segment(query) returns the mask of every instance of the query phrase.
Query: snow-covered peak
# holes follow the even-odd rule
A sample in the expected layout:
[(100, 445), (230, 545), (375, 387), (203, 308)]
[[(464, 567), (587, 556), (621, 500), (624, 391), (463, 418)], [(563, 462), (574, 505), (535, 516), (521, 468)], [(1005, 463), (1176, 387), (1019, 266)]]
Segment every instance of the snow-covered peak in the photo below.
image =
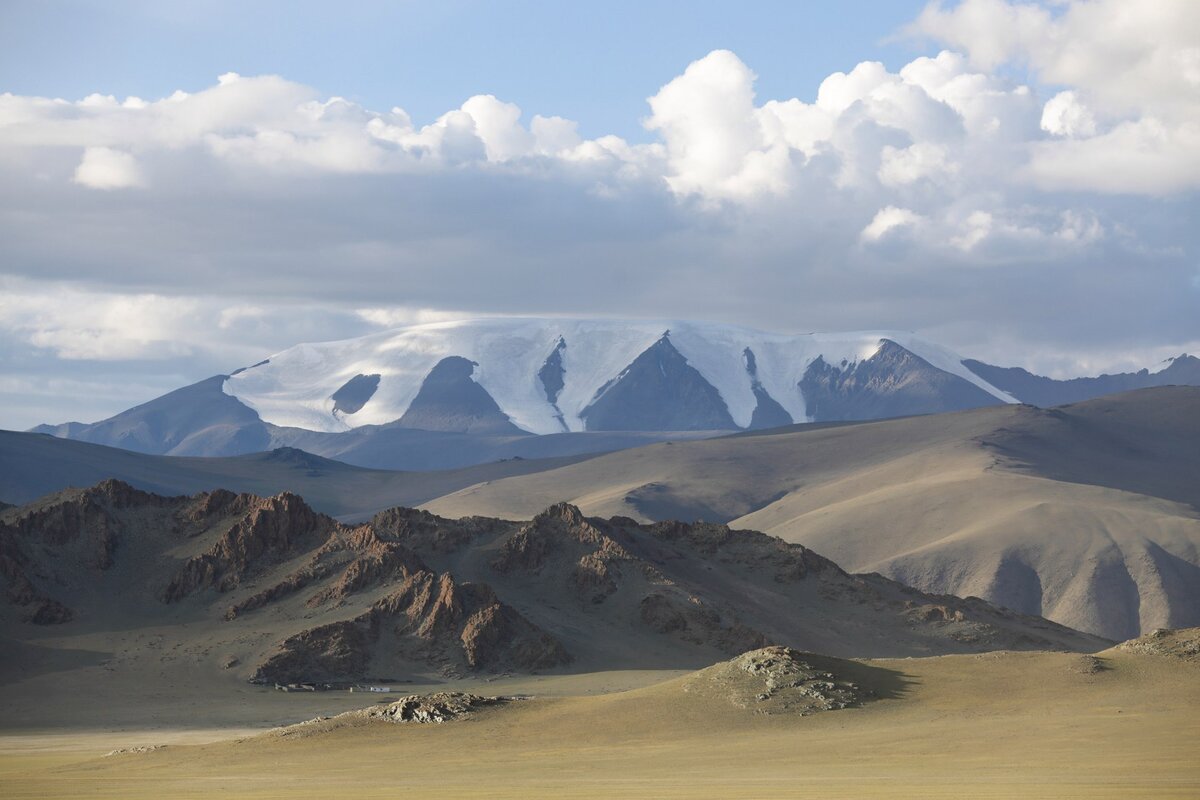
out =
[[(596, 397), (597, 392), (668, 332), (669, 343), (718, 391), (736, 425), (748, 427), (756, 404), (754, 379), (798, 422), (809, 418), (799, 384), (810, 364), (819, 356), (833, 367), (861, 362), (876, 354), (883, 339), (892, 340), (932, 365), (972, 383), (1003, 402), (1015, 401), (965, 368), (956, 354), (903, 332), (879, 331), (845, 333), (775, 334), (736, 326), (675, 320), (630, 320), (535, 318), (487, 318), (415, 325), (343, 341), (298, 345), (271, 356), (267, 362), (229, 377), (223, 390), (257, 411), (265, 422), (333, 433), (364, 425), (390, 423), (403, 417), (430, 371), (445, 358), (458, 355), (475, 363), (472, 379), (485, 389), (517, 427), (538, 434), (585, 430), (581, 414)], [(355, 413), (334, 413), (334, 393), (358, 376), (380, 376), (375, 391)], [(552, 404), (539, 372), (560, 342), (562, 386)], [(756, 367), (755, 379), (747, 372), (745, 350), (752, 351)]]

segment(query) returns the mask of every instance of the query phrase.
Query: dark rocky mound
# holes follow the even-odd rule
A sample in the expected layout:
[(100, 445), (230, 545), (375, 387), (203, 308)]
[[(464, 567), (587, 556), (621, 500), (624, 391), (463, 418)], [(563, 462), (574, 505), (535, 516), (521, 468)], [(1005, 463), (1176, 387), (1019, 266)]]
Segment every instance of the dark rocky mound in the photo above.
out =
[(330, 398), (334, 403), (333, 411), (338, 414), (351, 415), (359, 411), (373, 396), (377, 390), (381, 379), (381, 374), (357, 374), (332, 394)]
[(1157, 629), (1149, 633), (1118, 645), (1117, 650), (1146, 655), (1171, 657), (1189, 662), (1200, 663), (1200, 628), (1187, 628), (1185, 629)]
[(845, 677), (829, 670), (836, 660), (804, 653), (787, 647), (772, 646), (755, 650), (700, 671), (684, 680), (683, 691), (711, 696), (740, 708), (763, 714), (791, 713), (805, 715), (817, 712), (836, 710), (858, 705), (870, 697), (870, 693)]
[(489, 586), (478, 584), (456, 584), (448, 573), (437, 576), (423, 570), (405, 578), (399, 588), (353, 619), (320, 626), (288, 638), (255, 672), (255, 682), (277, 683), (358, 679), (387, 670), (387, 662), (401, 659), (438, 665), (446, 675), (459, 675), (466, 671), (534, 671), (569, 664), (570, 656), (559, 642), (499, 600)]

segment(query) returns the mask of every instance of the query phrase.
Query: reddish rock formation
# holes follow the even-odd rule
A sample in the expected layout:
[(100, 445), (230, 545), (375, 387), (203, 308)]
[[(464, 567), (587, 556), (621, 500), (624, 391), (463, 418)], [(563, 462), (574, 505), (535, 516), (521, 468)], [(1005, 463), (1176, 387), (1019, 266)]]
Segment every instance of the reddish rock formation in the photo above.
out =
[(214, 588), (221, 592), (226, 592), (238, 586), (248, 576), (262, 573), (267, 566), (302, 553), (322, 543), (338, 525), (335, 521), (312, 510), (298, 495), (284, 493), (270, 498), (255, 498), (246, 511), (207, 552), (189, 559), (167, 585), (161, 596), (166, 603), (174, 602), (203, 589)]
[(287, 682), (359, 679), (365, 677), (375, 652), (395, 651), (409, 660), (438, 664), (450, 674), (461, 669), (497, 671), (507, 669), (526, 671), (563, 665), (571, 660), (560, 642), (499, 601), (490, 587), (482, 584), (457, 584), (451, 575), (421, 571), (407, 577), (396, 590), (374, 604), (367, 612), (355, 618), (318, 627), (285, 640), (278, 651), (259, 667), (254, 679), (263, 682)]
[(849, 575), (811, 551), (762, 534), (703, 523), (643, 525), (627, 518), (589, 519), (567, 503), (553, 506), (527, 523), (477, 518), (450, 520), (407, 508), (382, 512), (369, 524), (350, 527), (315, 512), (293, 494), (264, 498), (218, 490), (187, 498), (158, 498), (115, 481), (86, 490), (72, 490), (5, 513), (0, 524), (0, 587), (7, 602), (0, 620), (18, 633), (27, 623), (52, 624), (72, 619), (87, 626), (94, 603), (112, 620), (137, 603), (139, 617), (160, 613), (164, 625), (223, 614), (230, 621), (219, 647), (258, 669), (262, 680), (343, 680), (440, 668), (443, 672), (552, 670), (573, 658), (616, 669), (642, 662), (641, 647), (662, 667), (691, 663), (716, 651), (733, 653), (773, 641), (844, 653), (892, 655), (933, 652), (969, 652), (998, 647), (1099, 649), (1104, 643), (1042, 620), (991, 607), (980, 600), (927, 595), (874, 575)]
[(540, 572), (548, 563), (566, 575), (568, 584), (587, 602), (600, 603), (617, 590), (621, 563), (635, 561), (630, 553), (607, 532), (583, 516), (576, 506), (563, 503), (551, 507), (523, 526), (504, 542), (499, 554), (492, 561), (492, 568), (503, 574), (518, 572)]

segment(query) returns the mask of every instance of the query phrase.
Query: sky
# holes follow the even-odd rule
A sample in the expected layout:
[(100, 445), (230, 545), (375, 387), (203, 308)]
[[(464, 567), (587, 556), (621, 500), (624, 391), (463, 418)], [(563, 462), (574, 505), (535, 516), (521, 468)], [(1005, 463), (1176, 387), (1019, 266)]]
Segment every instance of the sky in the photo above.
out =
[(968, 356), (1060, 377), (1150, 367), (1180, 352), (1200, 352), (1200, 5), (1187, 0), (1132, 4), (1121, 0), (804, 3), (363, 2), (10, 0), (0, 3), (0, 428), (23, 429), (41, 422), (94, 421), (188, 383), (246, 365), (299, 342), (346, 338), (405, 324), (483, 314), (681, 318), (727, 322), (783, 332), (896, 329), (916, 332)]

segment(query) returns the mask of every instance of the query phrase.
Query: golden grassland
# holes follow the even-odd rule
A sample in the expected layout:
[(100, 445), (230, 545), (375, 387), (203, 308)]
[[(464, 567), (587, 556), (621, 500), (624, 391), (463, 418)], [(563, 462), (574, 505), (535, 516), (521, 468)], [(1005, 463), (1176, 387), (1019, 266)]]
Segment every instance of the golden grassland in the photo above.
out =
[[(1200, 796), (1200, 675), (1197, 665), (1168, 657), (1105, 651), (1096, 672), (1087, 656), (1053, 653), (1008, 653), (860, 662), (851, 677), (874, 691), (878, 698), (858, 708), (814, 714), (765, 716), (735, 707), (720, 695), (686, 690), (683, 678), (606, 694), (585, 694), (587, 682), (604, 683), (603, 674), (574, 682), (578, 694), (519, 701), (444, 725), (330, 724), (288, 736), (239, 730), (106, 734), (9, 735), (0, 740), (0, 781), (3, 797), (180, 798), (215, 796), (254, 798), (400, 797), (705, 797), (1122, 798), (1135, 797), (1192, 798)], [(167, 743), (162, 750), (103, 757), (115, 747)]]

